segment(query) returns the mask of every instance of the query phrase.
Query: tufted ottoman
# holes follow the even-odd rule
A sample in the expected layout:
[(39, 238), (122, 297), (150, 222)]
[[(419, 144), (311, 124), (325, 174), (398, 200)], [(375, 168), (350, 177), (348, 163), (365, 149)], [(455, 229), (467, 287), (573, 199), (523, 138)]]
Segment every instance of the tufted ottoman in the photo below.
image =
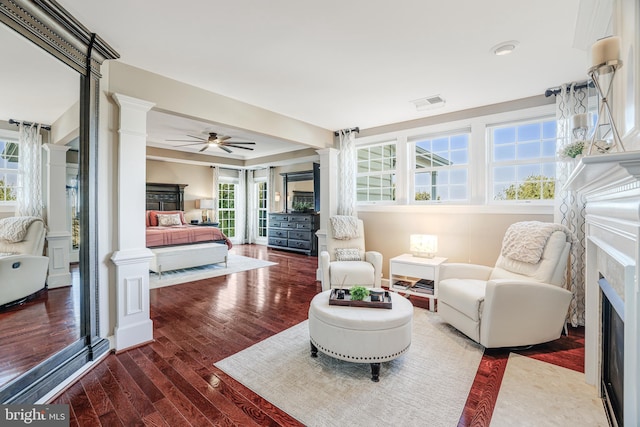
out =
[(392, 309), (370, 308), (329, 305), (330, 289), (316, 295), (311, 302), (309, 310), (309, 327), (312, 357), (317, 357), (318, 350), (334, 358), (356, 363), (371, 363), (372, 381), (379, 381), (380, 363), (395, 359), (408, 350), (411, 343), (413, 306), (407, 299), (396, 293), (391, 292), (392, 304)]

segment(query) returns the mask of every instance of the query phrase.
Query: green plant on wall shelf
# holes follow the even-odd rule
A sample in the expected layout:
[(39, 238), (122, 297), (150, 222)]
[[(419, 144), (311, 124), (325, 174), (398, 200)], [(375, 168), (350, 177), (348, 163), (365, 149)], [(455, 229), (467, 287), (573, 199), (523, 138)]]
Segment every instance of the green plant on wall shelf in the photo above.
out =
[(369, 297), (369, 290), (366, 288), (362, 286), (354, 286), (349, 289), (350, 296), (352, 301), (360, 301), (364, 300), (368, 295)]

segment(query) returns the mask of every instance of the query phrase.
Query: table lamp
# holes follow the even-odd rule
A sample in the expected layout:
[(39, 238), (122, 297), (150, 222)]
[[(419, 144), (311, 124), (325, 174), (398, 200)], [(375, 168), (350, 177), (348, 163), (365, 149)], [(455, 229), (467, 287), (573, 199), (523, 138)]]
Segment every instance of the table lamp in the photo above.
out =
[(418, 257), (433, 258), (437, 250), (437, 235), (430, 235), (414, 234), (410, 236), (410, 251), (412, 255)]

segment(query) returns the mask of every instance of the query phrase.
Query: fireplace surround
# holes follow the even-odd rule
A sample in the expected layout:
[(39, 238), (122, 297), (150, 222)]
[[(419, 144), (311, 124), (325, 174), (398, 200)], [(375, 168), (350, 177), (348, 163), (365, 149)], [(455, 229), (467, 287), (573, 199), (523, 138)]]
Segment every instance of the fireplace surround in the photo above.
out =
[[(566, 187), (579, 192), (585, 200), (586, 220), (585, 228), (586, 250), (585, 294), (585, 376), (588, 383), (596, 386), (602, 398), (606, 398), (608, 393), (620, 394), (622, 413), (619, 417), (622, 424), (632, 426), (640, 425), (638, 402), (640, 398), (639, 378), (640, 374), (640, 319), (639, 315), (640, 301), (638, 266), (640, 262), (640, 152), (626, 152), (585, 157), (581, 159), (569, 178)], [(612, 312), (618, 315), (623, 325), (623, 345), (612, 343), (611, 337), (603, 338), (603, 330), (612, 322), (619, 332), (621, 325)], [(607, 377), (622, 374), (621, 384)], [(610, 345), (617, 347), (605, 357), (605, 349), (611, 350)], [(605, 406), (609, 411), (617, 403), (611, 402)], [(615, 416), (610, 415), (611, 424), (616, 425)]]

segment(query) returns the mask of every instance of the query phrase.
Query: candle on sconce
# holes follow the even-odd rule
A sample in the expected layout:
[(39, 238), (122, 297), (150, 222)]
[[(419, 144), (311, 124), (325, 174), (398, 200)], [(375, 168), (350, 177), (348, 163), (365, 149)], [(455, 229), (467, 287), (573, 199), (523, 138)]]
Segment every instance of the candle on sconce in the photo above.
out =
[(581, 114), (576, 114), (572, 116), (572, 129), (577, 129), (588, 128), (588, 114), (586, 113), (579, 113)]
[(596, 67), (606, 63), (606, 62), (620, 59), (620, 37), (616, 36), (611, 36), (599, 40), (594, 43), (591, 50), (592, 67)]

